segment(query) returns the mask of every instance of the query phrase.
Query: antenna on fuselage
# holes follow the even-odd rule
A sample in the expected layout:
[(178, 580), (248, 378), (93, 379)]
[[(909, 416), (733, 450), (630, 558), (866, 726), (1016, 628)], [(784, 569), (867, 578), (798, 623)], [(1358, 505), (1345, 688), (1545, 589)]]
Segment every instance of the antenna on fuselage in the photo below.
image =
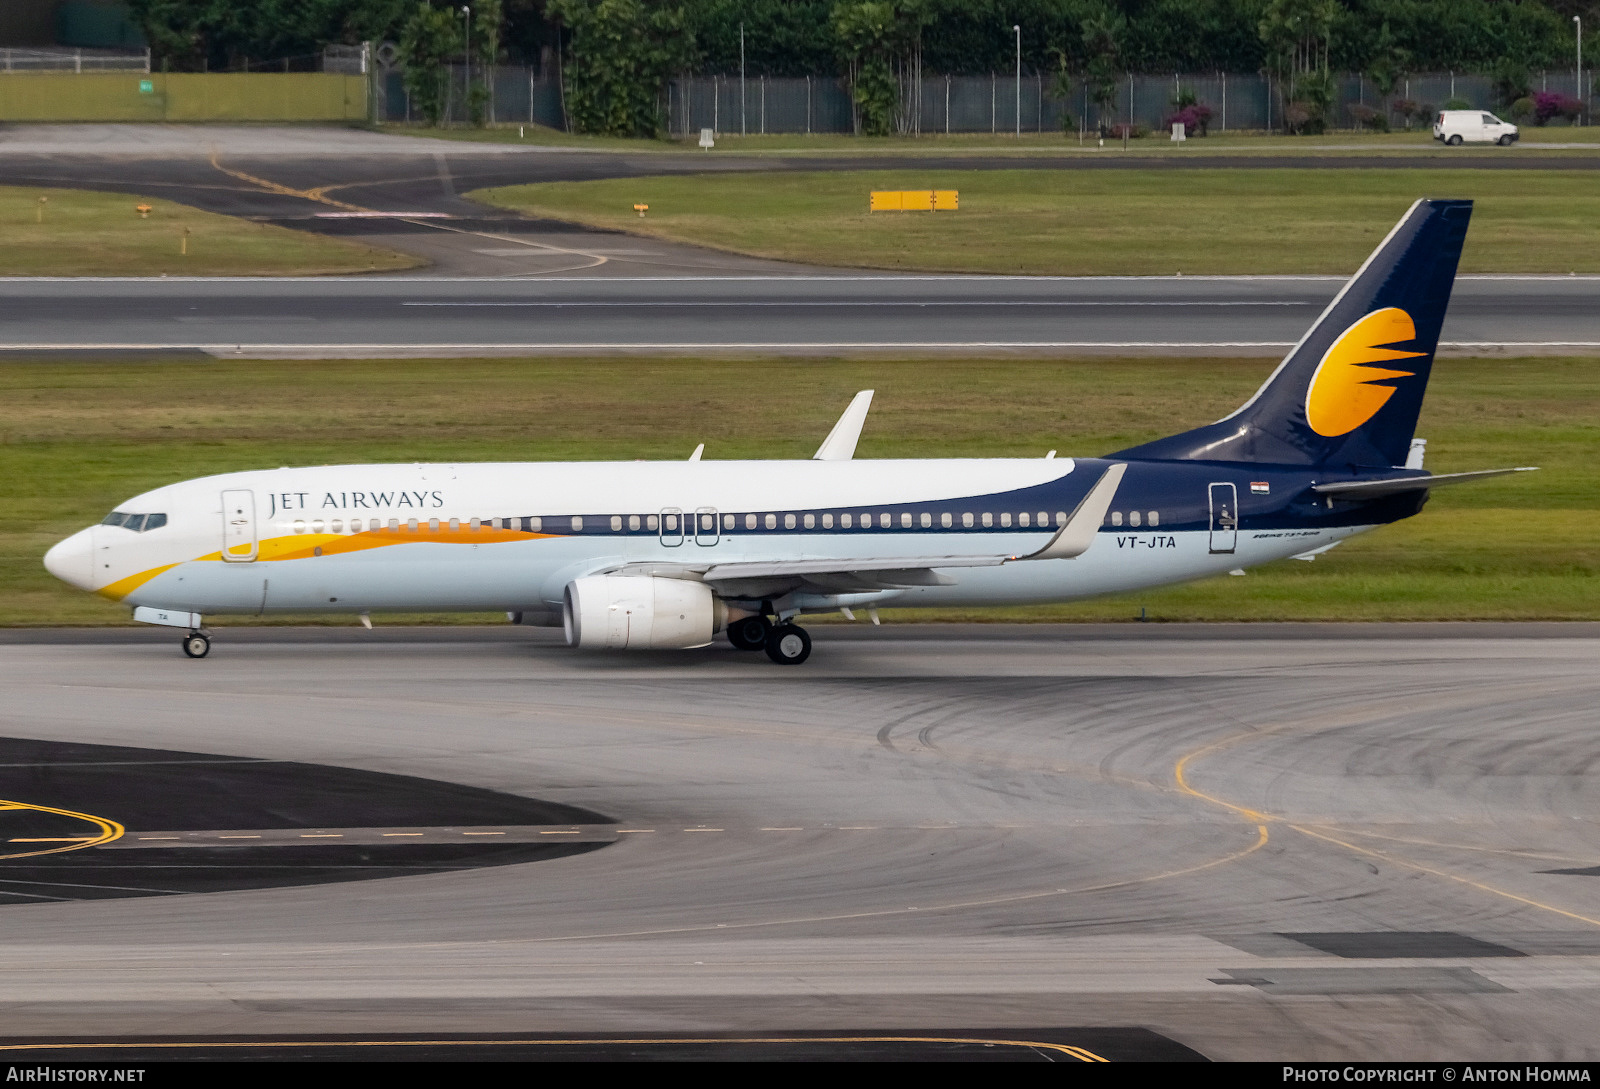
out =
[(855, 396), (811, 460), (840, 461), (852, 459), (872, 401), (875, 390), (863, 390)]
[(694, 462), (700, 461), (705, 447), (705, 443), (699, 443), (688, 459), (689, 461)]

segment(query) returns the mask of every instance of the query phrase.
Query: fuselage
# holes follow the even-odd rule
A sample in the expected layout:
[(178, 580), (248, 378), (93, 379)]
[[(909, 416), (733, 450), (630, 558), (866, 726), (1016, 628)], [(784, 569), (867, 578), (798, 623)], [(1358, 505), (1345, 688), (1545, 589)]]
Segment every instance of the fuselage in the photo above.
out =
[[(65, 581), (127, 604), (204, 614), (502, 610), (533, 615), (558, 613), (566, 585), (587, 574), (652, 563), (691, 568), (748, 561), (877, 560), (898, 557), (1026, 556), (1047, 545), (1110, 462), (1098, 459), (755, 461), (357, 465), (292, 468), (216, 475), (158, 488), (120, 504), (111, 519), (64, 540), (46, 556), (49, 569)], [(1324, 470), (1229, 463), (1133, 461), (1089, 549), (1077, 558), (947, 569), (936, 585), (886, 589), (833, 602), (932, 606), (1046, 603), (1184, 581), (1320, 549), (1370, 527), (1415, 513), (1424, 494), (1367, 503), (1336, 503), (1310, 493), (1311, 484), (1346, 478)]]

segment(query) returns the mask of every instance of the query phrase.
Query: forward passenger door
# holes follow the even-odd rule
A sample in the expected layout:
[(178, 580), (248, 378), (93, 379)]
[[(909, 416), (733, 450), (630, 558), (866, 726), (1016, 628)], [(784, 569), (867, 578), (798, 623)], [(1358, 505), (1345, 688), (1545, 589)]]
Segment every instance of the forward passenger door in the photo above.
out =
[(253, 491), (241, 489), (222, 491), (223, 530), (222, 559), (227, 562), (253, 562), (258, 557), (258, 538)]

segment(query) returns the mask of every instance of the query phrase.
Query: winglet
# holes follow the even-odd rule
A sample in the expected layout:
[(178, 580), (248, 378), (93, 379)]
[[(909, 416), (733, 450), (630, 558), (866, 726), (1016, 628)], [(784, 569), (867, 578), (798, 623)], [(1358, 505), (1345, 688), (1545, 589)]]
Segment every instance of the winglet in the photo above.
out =
[(706, 444), (702, 443), (697, 445), (695, 449), (688, 459), (689, 461), (694, 462), (700, 461)]
[(813, 456), (813, 460), (832, 461), (851, 460), (868, 413), (873, 396), (874, 390), (863, 390), (856, 395)]
[(1127, 468), (1126, 462), (1110, 465), (1081, 501), (1065, 524), (1045, 547), (1036, 553), (1014, 558), (1027, 560), (1040, 559), (1073, 558), (1088, 550), (1094, 541)]

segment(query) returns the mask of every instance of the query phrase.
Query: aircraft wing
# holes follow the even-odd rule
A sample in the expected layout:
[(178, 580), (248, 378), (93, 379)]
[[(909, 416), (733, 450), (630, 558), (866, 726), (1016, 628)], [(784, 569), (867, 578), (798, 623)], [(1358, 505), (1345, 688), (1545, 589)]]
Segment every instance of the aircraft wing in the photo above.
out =
[(1537, 467), (1518, 467), (1502, 469), (1396, 478), (1381, 480), (1337, 482), (1314, 485), (1311, 490), (1317, 494), (1358, 499), (1366, 499), (1474, 481), (1514, 473), (1536, 471)]
[(1046, 546), (1028, 555), (912, 556), (711, 562), (693, 564), (653, 562), (629, 563), (613, 570), (619, 574), (681, 578), (706, 582), (724, 597), (768, 597), (796, 591), (824, 594), (854, 593), (953, 584), (956, 580), (940, 572), (942, 568), (995, 567), (1009, 562), (1045, 559), (1072, 559), (1091, 547), (1127, 467), (1124, 462), (1110, 465)]
[(1009, 561), (1012, 557), (1000, 555), (974, 556), (807, 559), (787, 561), (759, 561), (695, 564), (633, 563), (617, 569), (616, 573), (695, 579), (710, 584), (723, 597), (767, 597), (796, 591), (823, 594), (854, 593), (953, 584), (955, 580), (937, 569), (963, 567), (995, 567)]

